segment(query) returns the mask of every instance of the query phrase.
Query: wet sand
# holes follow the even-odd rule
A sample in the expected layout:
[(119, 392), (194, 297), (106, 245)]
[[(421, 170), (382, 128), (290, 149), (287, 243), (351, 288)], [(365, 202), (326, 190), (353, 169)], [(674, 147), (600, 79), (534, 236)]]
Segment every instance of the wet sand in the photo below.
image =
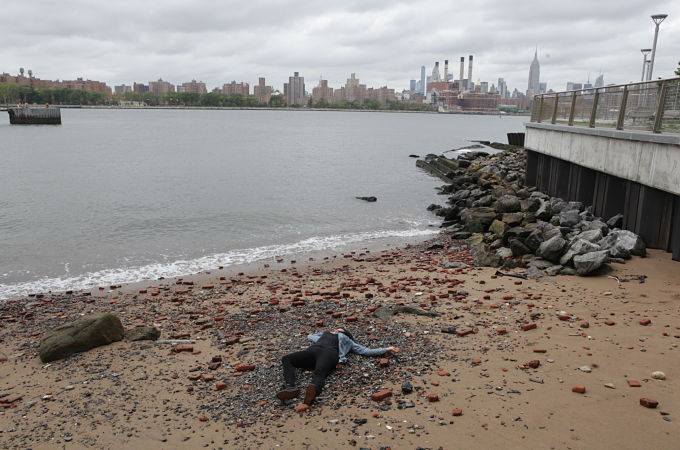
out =
[[(0, 448), (373, 448), (632, 448), (677, 448), (680, 431), (680, 263), (671, 261), (669, 254), (650, 250), (648, 258), (635, 258), (598, 277), (558, 277), (525, 280), (496, 274), (493, 268), (442, 269), (444, 261), (471, 261), (469, 253), (443, 236), (446, 248), (426, 251), (427, 243), (376, 253), (357, 252), (322, 261), (275, 261), (240, 274), (217, 271), (192, 277), (83, 293), (46, 295), (3, 304), (0, 315)], [(353, 357), (330, 377), (323, 395), (307, 412), (295, 413), (296, 401), (283, 405), (273, 397), (281, 382), (279, 357), (306, 346), (306, 334), (345, 323), (361, 343), (370, 346), (398, 345), (403, 349), (381, 368), (379, 358)], [(152, 323), (163, 331), (159, 341), (119, 342), (49, 364), (42, 364), (37, 356), (37, 346), (44, 331), (91, 312), (114, 312), (128, 329)], [(438, 312), (438, 317), (399, 314), (384, 322), (373, 315), (374, 308), (404, 304)], [(371, 401), (371, 394), (386, 388), (394, 394), (381, 402)], [(173, 352), (173, 339), (193, 348), (191, 352)], [(641, 397), (659, 401), (656, 410), (640, 406)], [(413, 393), (403, 394), (400, 386), (406, 381), (414, 385)], [(666, 380), (651, 379), (653, 371), (664, 371)], [(222, 357), (220, 367), (208, 368), (214, 357)], [(626, 380), (637, 380), (641, 387), (630, 387)], [(584, 386), (585, 393), (571, 392), (575, 386)], [(534, 323), (536, 328), (524, 331), (522, 326)], [(253, 370), (236, 370), (252, 364)]]

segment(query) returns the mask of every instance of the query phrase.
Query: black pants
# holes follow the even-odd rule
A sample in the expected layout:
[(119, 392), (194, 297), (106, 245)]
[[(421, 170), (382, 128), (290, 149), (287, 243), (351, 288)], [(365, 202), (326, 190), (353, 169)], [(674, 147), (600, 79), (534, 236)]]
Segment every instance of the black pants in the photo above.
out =
[(311, 346), (305, 350), (292, 353), (285, 355), (282, 360), (284, 380), (287, 387), (295, 387), (296, 377), (295, 368), (315, 371), (311, 383), (317, 390), (317, 394), (320, 393), (326, 378), (336, 366), (339, 360), (339, 356), (337, 351), (333, 349), (317, 346)]

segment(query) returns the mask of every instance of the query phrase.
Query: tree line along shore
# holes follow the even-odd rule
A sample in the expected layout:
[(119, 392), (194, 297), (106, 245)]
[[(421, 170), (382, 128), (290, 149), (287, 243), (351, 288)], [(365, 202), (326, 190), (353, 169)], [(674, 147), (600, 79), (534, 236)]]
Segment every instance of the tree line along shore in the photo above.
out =
[[(36, 104), (71, 105), (88, 105), (115, 106), (130, 105), (192, 107), (238, 107), (261, 108), (303, 108), (303, 105), (287, 105), (284, 95), (273, 95), (267, 103), (260, 102), (256, 97), (239, 94), (233, 94), (229, 95), (216, 92), (212, 92), (205, 94), (178, 92), (169, 92), (159, 95), (149, 92), (145, 93), (127, 92), (121, 95), (109, 96), (107, 93), (64, 88), (39, 88), (11, 83), (0, 83), (0, 104), (8, 105), (21, 103)], [(432, 106), (421, 103), (387, 101), (384, 105), (376, 100), (329, 102), (323, 99), (310, 99), (306, 106), (317, 109), (387, 110), (416, 111), (433, 111)]]

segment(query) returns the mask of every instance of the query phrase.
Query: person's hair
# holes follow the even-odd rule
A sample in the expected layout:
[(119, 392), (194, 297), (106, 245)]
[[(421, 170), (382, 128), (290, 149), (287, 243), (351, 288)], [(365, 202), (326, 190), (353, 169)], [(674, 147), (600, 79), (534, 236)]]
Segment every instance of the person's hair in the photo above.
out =
[(354, 338), (352, 334), (344, 327), (339, 327), (339, 329), (341, 329), (343, 334), (344, 334), (352, 340), (354, 341)]

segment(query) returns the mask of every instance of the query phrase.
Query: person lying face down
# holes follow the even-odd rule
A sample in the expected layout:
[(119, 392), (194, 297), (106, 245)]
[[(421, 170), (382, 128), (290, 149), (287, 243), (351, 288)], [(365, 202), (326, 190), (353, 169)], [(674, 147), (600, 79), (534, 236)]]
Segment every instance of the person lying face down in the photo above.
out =
[(336, 367), (338, 363), (343, 364), (347, 362), (347, 354), (354, 353), (364, 356), (378, 356), (400, 351), (397, 347), (377, 348), (373, 349), (363, 346), (355, 341), (351, 333), (344, 327), (309, 335), (307, 339), (313, 343), (306, 350), (290, 353), (282, 357), (282, 364), (285, 387), (275, 395), (282, 401), (297, 397), (301, 391), (296, 388), (296, 369), (313, 370), (314, 374), (310, 384), (306, 389), (303, 403), (310, 406), (321, 391), (327, 377)]

